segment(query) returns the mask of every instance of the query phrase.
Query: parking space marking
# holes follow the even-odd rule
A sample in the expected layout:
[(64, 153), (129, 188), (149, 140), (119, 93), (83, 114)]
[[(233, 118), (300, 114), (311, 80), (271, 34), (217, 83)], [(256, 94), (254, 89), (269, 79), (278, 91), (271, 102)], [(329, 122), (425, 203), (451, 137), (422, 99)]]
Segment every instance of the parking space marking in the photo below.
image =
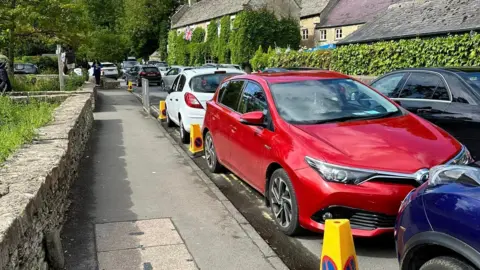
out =
[(222, 174), (224, 173), (220, 174), (224, 179), (232, 185), (233, 185), (232, 181), (224, 174)]

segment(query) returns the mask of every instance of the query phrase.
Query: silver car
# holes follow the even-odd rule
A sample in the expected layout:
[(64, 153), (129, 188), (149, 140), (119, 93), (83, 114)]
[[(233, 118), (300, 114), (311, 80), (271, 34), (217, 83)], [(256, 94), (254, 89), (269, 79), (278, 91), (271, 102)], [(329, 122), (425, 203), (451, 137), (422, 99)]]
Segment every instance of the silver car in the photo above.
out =
[(192, 67), (178, 66), (171, 66), (169, 71), (165, 73), (162, 77), (162, 83), (161, 85), (163, 90), (166, 90), (171, 88), (176, 77), (181, 73), (186, 70), (194, 69)]

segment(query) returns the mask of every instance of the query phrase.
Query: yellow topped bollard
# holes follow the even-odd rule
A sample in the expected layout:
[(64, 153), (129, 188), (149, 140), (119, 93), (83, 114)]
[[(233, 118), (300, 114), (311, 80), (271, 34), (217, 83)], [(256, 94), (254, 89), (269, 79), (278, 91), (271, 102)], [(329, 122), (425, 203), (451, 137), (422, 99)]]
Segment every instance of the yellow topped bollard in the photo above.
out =
[(160, 101), (159, 106), (159, 114), (158, 119), (162, 119), (160, 120), (166, 119), (166, 108), (165, 101)]
[(196, 124), (190, 126), (190, 144), (189, 151), (193, 154), (203, 151), (203, 137), (201, 132), (200, 125)]
[(131, 81), (128, 81), (128, 86), (127, 90), (130, 92), (134, 91), (133, 90), (133, 85)]
[(333, 219), (329, 220), (326, 220), (321, 258), (320, 270), (359, 270), (351, 229), (349, 220), (345, 219)]

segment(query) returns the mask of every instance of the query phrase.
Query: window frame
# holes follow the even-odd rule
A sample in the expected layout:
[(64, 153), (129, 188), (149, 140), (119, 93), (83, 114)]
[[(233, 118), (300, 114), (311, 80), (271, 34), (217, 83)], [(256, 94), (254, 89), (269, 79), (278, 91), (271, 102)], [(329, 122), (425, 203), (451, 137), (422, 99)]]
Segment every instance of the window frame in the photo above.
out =
[[(380, 77), (369, 84), (369, 86), (377, 91), (383, 95), (389, 98), (393, 99), (397, 99), (401, 91), (402, 91), (406, 81), (409, 77), (410, 76), (410, 72), (406, 71), (397, 71), (399, 72), (394, 72), (388, 73)], [(399, 88), (398, 92), (397, 97), (390, 97), (386, 94), (384, 93), (380, 90), (375, 87), (374, 84), (386, 78), (397, 75), (399, 74), (403, 74), (399, 82), (398, 80), (397, 87)]]
[(302, 33), (302, 40), (308, 40), (309, 38), (309, 29), (307, 28), (303, 28), (301, 29)]
[[(340, 26), (340, 28), (335, 28), (335, 40), (338, 40), (343, 39), (343, 30)], [(339, 34), (340, 32), (340, 36)]]
[[(236, 108), (232, 108), (223, 103), (222, 101), (227, 89), (225, 89), (222, 94), (221, 97), (217, 97), (217, 102), (220, 106), (238, 114), (241, 114), (236, 110), (238, 110), (238, 106), (240, 102), (240, 98), (239, 100), (237, 100)], [(227, 87), (228, 89), (228, 85), (229, 85), (233, 82), (243, 82), (242, 88), (241, 88), (239, 98), (242, 95), (247, 82), (247, 80), (241, 79), (236, 79), (228, 81)]]
[[(411, 71), (408, 71), (409, 73), (402, 86), (398, 96), (400, 97), (395, 98), (391, 98), (395, 100), (414, 101), (425, 101), (434, 102), (447, 103), (451, 103), (453, 99), (452, 92), (447, 81), (443, 75), (441, 73), (427, 70), (415, 70)], [(429, 98), (429, 99), (407, 98), (401, 98), (400, 96), (404, 89), (407, 84), (407, 83), (411, 76), (416, 73), (418, 74), (425, 73), (426, 73), (434, 75), (440, 78), (441, 80), (444, 84), (449, 95), (449, 100), (443, 100), (433, 99)]]
[[(183, 90), (187, 84), (187, 79), (185, 75), (183, 74), (179, 74), (179, 79), (177, 87), (176, 92), (183, 92)], [(182, 79), (184, 79), (184, 82), (180, 90), (180, 84)]]
[[(267, 97), (266, 92), (262, 86), (261, 85), (261, 84), (255, 81), (251, 80), (245, 80), (245, 84), (242, 90), (242, 92), (240, 98), (240, 99), (237, 105), (237, 110), (235, 111), (241, 114), (245, 114), (239, 111), (242, 98), (248, 84), (251, 83), (256, 85), (260, 88), (261, 92), (263, 92), (265, 98), (266, 104), (266, 110), (270, 111), (268, 103), (268, 101)], [(249, 112), (244, 112), (247, 113)]]
[[(327, 39), (327, 31), (326, 29), (323, 29), (319, 30), (319, 40), (322, 41), (326, 41)], [(324, 36), (323, 38), (321, 37)], [(323, 34), (325, 35), (322, 35)]]

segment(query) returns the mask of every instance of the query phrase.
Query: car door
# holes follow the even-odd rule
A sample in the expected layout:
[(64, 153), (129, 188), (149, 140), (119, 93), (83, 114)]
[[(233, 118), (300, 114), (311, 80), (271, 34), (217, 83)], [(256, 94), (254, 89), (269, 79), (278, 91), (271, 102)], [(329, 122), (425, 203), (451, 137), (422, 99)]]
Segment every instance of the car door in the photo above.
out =
[(171, 88), (171, 92), (167, 95), (166, 100), (167, 111), (171, 120), (175, 123), (178, 124), (178, 112), (177, 103), (178, 103), (175, 99), (176, 92), (176, 88), (178, 88), (178, 84), (181, 77), (177, 77), (177, 78), (174, 82)]
[(257, 82), (251, 81), (247, 81), (240, 99), (238, 108), (237, 110), (239, 114), (232, 115), (234, 118), (230, 132), (230, 149), (231, 153), (230, 160), (235, 170), (241, 172), (242, 178), (259, 191), (263, 190), (265, 186), (265, 174), (266, 168), (269, 158), (269, 151), (270, 139), (273, 135), (273, 128), (269, 126), (265, 128), (261, 127), (245, 125), (240, 122), (241, 115), (245, 113), (257, 111), (263, 112), (266, 117), (269, 116), (267, 101), (264, 89)]
[(186, 76), (182, 74), (178, 76), (178, 83), (177, 85), (173, 84), (175, 85), (174, 91), (170, 94), (172, 100), (171, 101), (174, 109), (172, 113), (176, 113), (173, 115), (171, 115), (174, 120), (174, 122), (180, 125), (179, 114), (180, 110), (180, 106), (184, 105), (184, 95), (182, 91), (183, 91), (186, 81)]
[(217, 154), (221, 157), (223, 164), (232, 169), (241, 177), (243, 177), (242, 173), (232, 167), (231, 158), (231, 144), (230, 140), (232, 129), (235, 129), (234, 126), (239, 114), (236, 110), (238, 108), (238, 104), (245, 82), (244, 80), (231, 80), (226, 86), (224, 90), (220, 92), (222, 94), (218, 98), (218, 111), (212, 115), (217, 123), (217, 127), (213, 137)]
[(449, 84), (449, 88), (452, 92), (452, 102), (448, 105), (442, 118), (438, 120), (437, 124), (451, 134), (469, 149), (475, 160), (480, 159), (480, 99), (473, 91), (480, 91), (480, 87), (476, 90), (465, 81), (465, 79), (455, 75), (456, 74), (446, 74), (445, 76)]
[(439, 74), (435, 72), (421, 71), (414, 71), (411, 72), (401, 90), (398, 97), (393, 99), (400, 101), (402, 107), (418, 115), (423, 118), (435, 123), (444, 116), (446, 107), (451, 103), (451, 94), (443, 77)]
[(164, 77), (165, 86), (166, 86), (168, 90), (170, 86), (171, 87), (175, 79), (179, 73), (179, 69), (177, 68), (172, 68), (172, 69), (168, 71)]

